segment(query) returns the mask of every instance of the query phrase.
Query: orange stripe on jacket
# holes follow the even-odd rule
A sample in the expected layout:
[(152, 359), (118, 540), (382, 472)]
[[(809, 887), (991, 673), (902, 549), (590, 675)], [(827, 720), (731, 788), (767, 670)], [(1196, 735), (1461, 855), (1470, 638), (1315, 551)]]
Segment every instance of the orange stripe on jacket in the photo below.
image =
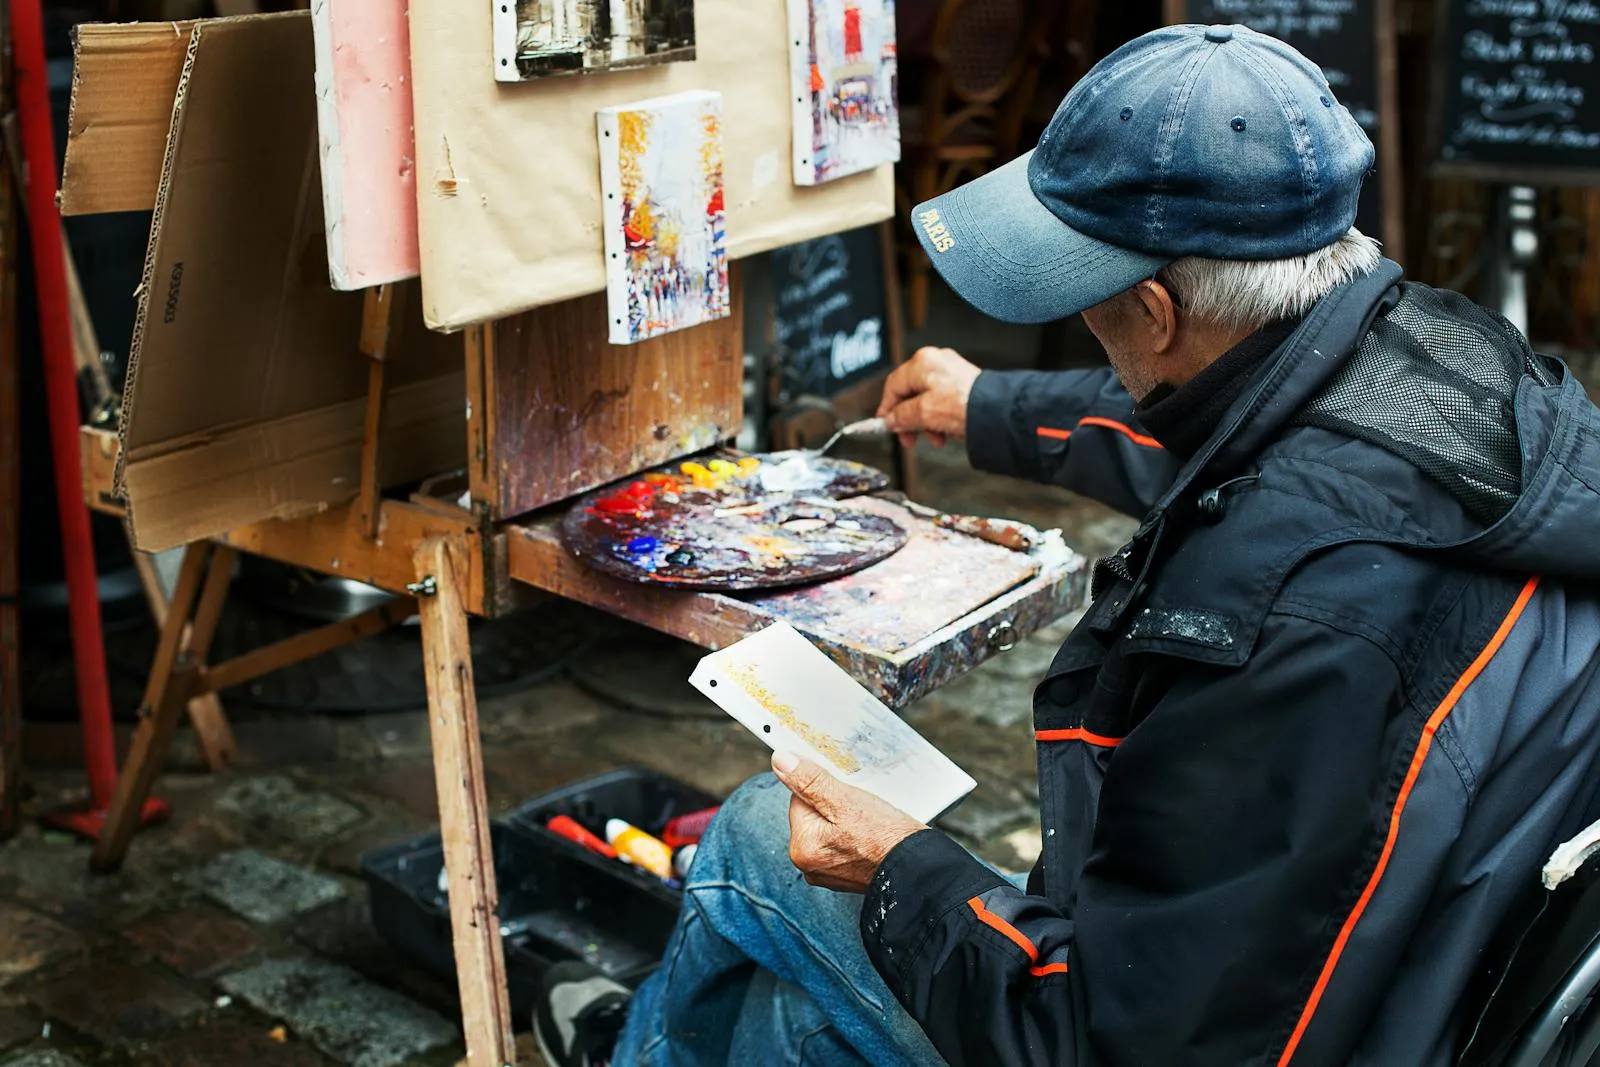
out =
[(1376, 866), (1355, 906), (1342, 927), (1278, 1064), (1283, 1067), (1290, 1062), (1314, 1015), (1344, 948), (1383, 876), (1397, 840), (1402, 814), (1437, 731), (1467, 689), (1498, 652), (1536, 590), (1540, 579), (1536, 576), (1529, 579), (1490, 641), (1452, 687), (1427, 721), (1392, 810), (1387, 837)]
[(1138, 433), (1126, 425), (1107, 418), (1096, 416), (1089, 416), (1080, 420), (1073, 430), (1068, 430), (1041, 426), (1036, 428), (1037, 436), (1061, 440), (1068, 440), (1076, 428), (1087, 426), (1101, 427), (1122, 433), (1137, 445), (1158, 449), (1163, 447), (1158, 440), (1150, 436)]
[(1056, 742), (1061, 741), (1080, 741), (1102, 747), (1117, 747), (1125, 738), (1111, 737), (1094, 733), (1080, 726), (1079, 728), (1042, 730), (1036, 731), (1036, 741)]
[[(1006, 937), (1024, 951), (1031, 963), (1036, 963), (1038, 956), (1038, 950), (1029, 939), (1007, 921), (987, 909), (980, 897), (972, 897), (968, 902), (979, 921), (996, 930)], [(1051, 974), (1068, 972), (1068, 965), (1065, 961), (1030, 967), (1030, 974), (1039, 977)]]

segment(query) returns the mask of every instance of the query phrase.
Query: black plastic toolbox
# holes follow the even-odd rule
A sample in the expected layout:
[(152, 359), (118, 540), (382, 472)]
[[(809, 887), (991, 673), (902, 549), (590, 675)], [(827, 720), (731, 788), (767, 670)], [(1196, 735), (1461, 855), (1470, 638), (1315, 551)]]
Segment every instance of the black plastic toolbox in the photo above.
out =
[[(676, 919), (679, 902), (636, 886), (625, 863), (553, 846), (548, 831), (537, 837), (499, 824), (491, 828), (509, 994), (514, 1013), (523, 1020), (531, 1009), (544, 968), (561, 959), (585, 960), (625, 985), (635, 986), (658, 966)], [(441, 836), (437, 833), (367, 853), (362, 859), (373, 923), (382, 937), (423, 967), (446, 976), (455, 974), (448, 899), (440, 887), (443, 853)]]
[(526, 802), (504, 816), (506, 825), (565, 855), (606, 866), (614, 876), (676, 909), (681, 903), (681, 891), (624, 862), (603, 857), (546, 829), (544, 824), (555, 815), (567, 815), (604, 840), (606, 819), (619, 818), (657, 837), (671, 819), (720, 805), (720, 799), (692, 786), (648, 769), (628, 767), (576, 782)]

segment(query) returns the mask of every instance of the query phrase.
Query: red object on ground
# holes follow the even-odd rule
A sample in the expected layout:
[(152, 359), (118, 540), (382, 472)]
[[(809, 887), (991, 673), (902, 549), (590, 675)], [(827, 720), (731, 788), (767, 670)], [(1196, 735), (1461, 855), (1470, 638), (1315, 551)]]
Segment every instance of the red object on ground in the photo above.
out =
[(674, 849), (699, 842), (711, 820), (719, 810), (718, 806), (676, 817), (667, 823), (661, 836), (663, 841)]
[(549, 830), (563, 837), (573, 841), (607, 858), (616, 859), (619, 855), (613, 847), (568, 816), (558, 815), (551, 818), (546, 825)]
[[(97, 837), (116, 785), (117, 768), (94, 557), (87, 506), (82, 498), (79, 443), (80, 417), (61, 224), (55, 197), (56, 159), (44, 48), (41, 0), (14, 0), (10, 5), (16, 95), (25, 167), (29, 225), (34, 262), (58, 508), (67, 583), (78, 702), (91, 795), (89, 811), (46, 816), (50, 823), (91, 838)], [(146, 820), (165, 814), (165, 804), (152, 800), (143, 813)]]

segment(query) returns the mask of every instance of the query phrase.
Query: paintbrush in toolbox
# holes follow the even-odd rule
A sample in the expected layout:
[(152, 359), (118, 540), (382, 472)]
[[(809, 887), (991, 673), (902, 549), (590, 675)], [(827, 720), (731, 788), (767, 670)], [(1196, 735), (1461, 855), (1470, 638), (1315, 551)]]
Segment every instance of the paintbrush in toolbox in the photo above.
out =
[(928, 519), (938, 527), (967, 535), (1018, 552), (1028, 552), (1042, 543), (1044, 539), (1037, 529), (1020, 522), (966, 515), (949, 514), (911, 501), (898, 491), (874, 494), (880, 498), (898, 504), (917, 517)]

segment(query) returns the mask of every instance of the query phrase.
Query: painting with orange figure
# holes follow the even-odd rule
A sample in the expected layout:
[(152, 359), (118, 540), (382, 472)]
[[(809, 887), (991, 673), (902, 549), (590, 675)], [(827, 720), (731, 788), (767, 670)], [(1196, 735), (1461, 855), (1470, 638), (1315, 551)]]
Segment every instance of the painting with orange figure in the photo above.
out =
[(692, 91), (605, 109), (598, 112), (610, 342), (625, 345), (729, 316), (730, 310), (723, 179), (721, 94), (708, 91)]

